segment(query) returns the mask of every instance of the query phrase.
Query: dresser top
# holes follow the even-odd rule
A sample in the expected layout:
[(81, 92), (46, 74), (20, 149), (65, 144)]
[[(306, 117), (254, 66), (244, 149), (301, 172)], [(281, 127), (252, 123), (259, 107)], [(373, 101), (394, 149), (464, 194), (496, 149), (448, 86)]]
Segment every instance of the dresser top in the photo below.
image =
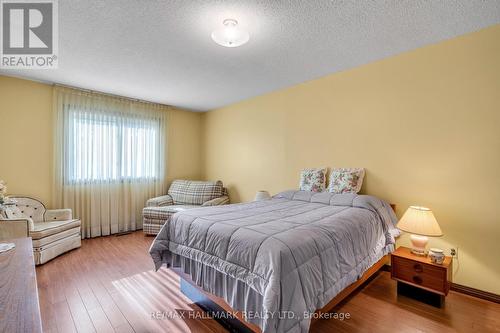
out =
[(404, 258), (418, 262), (427, 264), (443, 268), (448, 268), (453, 258), (449, 256), (445, 256), (445, 258), (443, 264), (440, 264), (432, 263), (430, 256), (426, 255), (427, 256), (422, 256), (416, 255), (412, 253), (410, 248), (404, 247), (398, 247), (391, 255), (399, 257)]
[(14, 243), (16, 247), (6, 252), (0, 253), (0, 332), (42, 332), (40, 312), (35, 269), (33, 255), (33, 250), (31, 238), (21, 238), (17, 239), (3, 240), (0, 243)]

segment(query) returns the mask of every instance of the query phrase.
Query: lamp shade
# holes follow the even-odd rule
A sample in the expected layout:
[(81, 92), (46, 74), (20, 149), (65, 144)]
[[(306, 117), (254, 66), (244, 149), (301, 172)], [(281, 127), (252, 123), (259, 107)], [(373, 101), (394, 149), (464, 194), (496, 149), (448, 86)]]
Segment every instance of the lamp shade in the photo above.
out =
[(442, 236), (443, 234), (432, 212), (429, 208), (416, 206), (410, 206), (400, 220), (397, 225), (400, 230), (414, 234), (426, 236)]

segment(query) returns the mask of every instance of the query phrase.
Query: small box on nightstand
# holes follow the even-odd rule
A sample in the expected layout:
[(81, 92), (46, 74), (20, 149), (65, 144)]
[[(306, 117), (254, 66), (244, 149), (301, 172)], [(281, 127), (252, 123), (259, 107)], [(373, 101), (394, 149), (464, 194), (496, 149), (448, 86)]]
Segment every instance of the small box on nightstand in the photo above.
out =
[(438, 264), (432, 263), (430, 257), (426, 256), (419, 256), (411, 253), (411, 249), (404, 247), (400, 247), (391, 254), (391, 278), (397, 280), (398, 284), (398, 294), (400, 294), (414, 298), (435, 306), (440, 307), (444, 304), (444, 298), (448, 293), (452, 278), (452, 258), (448, 256), (445, 257), (443, 264)]

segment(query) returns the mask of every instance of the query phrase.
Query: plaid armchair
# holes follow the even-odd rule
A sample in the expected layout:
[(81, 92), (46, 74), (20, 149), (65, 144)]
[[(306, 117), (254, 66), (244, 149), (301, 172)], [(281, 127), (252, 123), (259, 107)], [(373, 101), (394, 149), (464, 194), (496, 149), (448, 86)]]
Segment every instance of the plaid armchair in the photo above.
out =
[(202, 181), (174, 180), (169, 189), (167, 195), (153, 198), (147, 201), (146, 206), (143, 210), (143, 230), (146, 235), (157, 235), (164, 224), (169, 221), (170, 217), (178, 211), (206, 206), (229, 204), (229, 199), (227, 190), (221, 181)]

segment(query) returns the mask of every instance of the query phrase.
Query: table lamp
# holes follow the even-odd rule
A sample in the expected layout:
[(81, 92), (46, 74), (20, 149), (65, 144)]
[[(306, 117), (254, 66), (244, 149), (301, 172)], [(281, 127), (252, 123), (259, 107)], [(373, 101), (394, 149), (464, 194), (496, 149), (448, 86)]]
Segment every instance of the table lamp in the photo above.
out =
[(425, 255), (425, 250), (428, 240), (428, 236), (442, 236), (443, 234), (432, 212), (429, 208), (416, 206), (410, 206), (404, 214), (398, 223), (397, 226), (400, 230), (411, 233), (412, 253), (419, 255)]
[(268, 191), (262, 190), (258, 191), (257, 191), (255, 196), (254, 201), (260, 201), (270, 199), (271, 197)]

